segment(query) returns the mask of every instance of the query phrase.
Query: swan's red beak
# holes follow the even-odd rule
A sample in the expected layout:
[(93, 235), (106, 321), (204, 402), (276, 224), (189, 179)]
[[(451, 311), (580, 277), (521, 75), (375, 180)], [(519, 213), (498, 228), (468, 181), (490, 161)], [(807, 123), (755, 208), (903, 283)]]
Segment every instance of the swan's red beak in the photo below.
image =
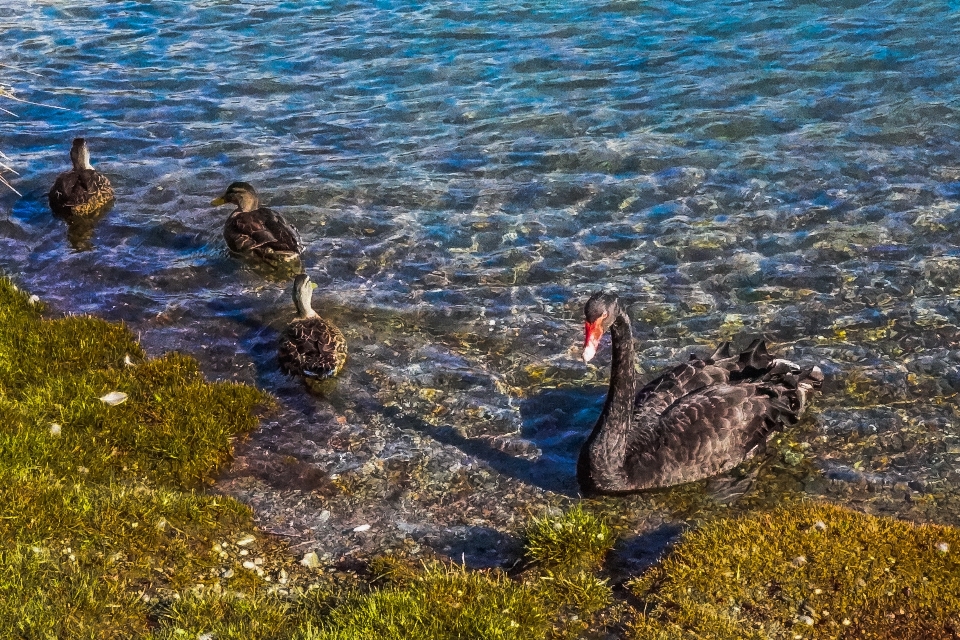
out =
[(604, 331), (602, 324), (605, 316), (602, 316), (593, 322), (585, 322), (585, 339), (584, 344), (583, 359), (585, 363), (589, 362), (595, 355)]

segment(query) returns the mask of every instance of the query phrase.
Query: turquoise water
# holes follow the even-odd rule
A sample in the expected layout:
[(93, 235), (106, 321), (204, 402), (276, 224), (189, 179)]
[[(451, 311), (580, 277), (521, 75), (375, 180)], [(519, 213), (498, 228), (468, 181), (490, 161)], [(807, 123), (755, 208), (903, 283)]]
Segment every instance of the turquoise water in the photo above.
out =
[[(864, 508), (946, 522), (960, 522), (960, 423), (953, 394), (960, 388), (958, 333), (960, 156), (957, 3), (923, 2), (619, 2), (595, 3), (349, 3), (119, 2), (97, 7), (69, 2), (0, 3), (3, 55), (0, 79), (21, 98), (67, 110), (0, 101), (20, 117), (0, 115), (0, 147), (21, 175), (12, 179), (24, 196), (0, 192), (0, 266), (60, 311), (94, 313), (128, 322), (154, 353), (174, 348), (196, 352), (212, 376), (256, 382), (285, 401), (243, 457), (269, 481), (276, 456), (285, 456), (318, 478), (388, 476), (395, 461), (429, 470), (430, 483), (409, 470), (402, 517), (443, 522), (424, 486), (442, 494), (464, 477), (504, 506), (486, 519), (500, 527), (523, 489), (536, 501), (551, 491), (575, 494), (572, 460), (601, 403), (609, 348), (588, 368), (579, 361), (583, 301), (598, 287), (616, 288), (631, 304), (644, 374), (729, 338), (765, 335), (780, 353), (828, 373), (827, 392), (789, 441), (812, 471), (800, 490)], [(331, 399), (312, 398), (275, 371), (275, 336), (292, 315), (287, 282), (265, 277), (227, 255), (220, 230), (228, 211), (207, 205), (235, 179), (245, 179), (302, 231), (317, 309), (340, 322), (351, 344), (349, 368)], [(118, 194), (114, 208), (91, 229), (69, 229), (47, 211), (46, 191), (68, 162), (70, 139), (86, 136), (96, 166), (110, 177)]]

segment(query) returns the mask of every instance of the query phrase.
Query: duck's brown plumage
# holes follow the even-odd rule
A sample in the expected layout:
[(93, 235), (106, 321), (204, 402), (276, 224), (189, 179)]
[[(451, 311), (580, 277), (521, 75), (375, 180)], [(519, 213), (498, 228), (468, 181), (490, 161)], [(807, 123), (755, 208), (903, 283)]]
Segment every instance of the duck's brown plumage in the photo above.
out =
[(234, 252), (267, 261), (294, 260), (299, 257), (302, 248), (299, 233), (281, 215), (269, 208), (260, 206), (258, 194), (251, 184), (243, 182), (234, 182), (228, 188), (224, 195), (211, 203), (215, 205), (230, 203), (237, 205), (237, 209), (229, 216), (225, 224), (223, 234), (229, 248)]
[(75, 138), (70, 153), (73, 168), (60, 174), (48, 194), (50, 208), (55, 214), (65, 217), (92, 217), (102, 212), (114, 199), (114, 192), (109, 180), (101, 173), (95, 170), (90, 163), (89, 151), (84, 138)]
[(278, 358), (281, 370), (286, 374), (303, 377), (308, 383), (333, 377), (339, 374), (345, 365), (347, 354), (346, 341), (341, 331), (330, 321), (317, 315), (313, 310), (310, 302), (312, 287), (307, 274), (299, 274), (294, 281), (293, 296), (298, 312), (298, 317), (293, 320), (281, 336), (278, 352)]
[(797, 421), (810, 395), (820, 387), (823, 377), (818, 368), (802, 369), (789, 361), (774, 359), (759, 339), (742, 353), (731, 356), (726, 342), (710, 358), (694, 357), (668, 371), (637, 391), (630, 320), (614, 294), (595, 294), (587, 304), (587, 343), (585, 359), (591, 358), (602, 331), (609, 330), (614, 344), (610, 388), (605, 406), (579, 457), (577, 471), (579, 485), (586, 493), (624, 493), (694, 481), (727, 471), (751, 457), (772, 432)]

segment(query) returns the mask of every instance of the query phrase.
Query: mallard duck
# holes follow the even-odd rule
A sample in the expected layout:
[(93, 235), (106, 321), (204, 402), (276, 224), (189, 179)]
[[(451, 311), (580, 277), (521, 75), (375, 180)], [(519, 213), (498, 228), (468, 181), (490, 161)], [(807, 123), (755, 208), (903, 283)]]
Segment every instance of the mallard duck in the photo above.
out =
[(630, 319), (615, 293), (597, 292), (586, 304), (584, 362), (592, 360), (603, 333), (609, 330), (612, 340), (612, 362), (609, 389), (600, 417), (582, 449), (577, 466), (578, 482), (585, 493), (618, 494), (691, 482), (727, 471), (754, 455), (771, 433), (797, 421), (814, 391), (820, 388), (824, 376), (818, 367), (802, 369), (794, 363), (769, 356), (762, 340), (756, 340), (745, 352), (731, 356), (729, 343), (724, 343), (708, 358), (695, 357), (663, 374), (637, 391), (633, 341)]
[(343, 368), (347, 357), (346, 341), (341, 331), (329, 321), (319, 316), (312, 308), (311, 301), (314, 285), (307, 274), (301, 273), (294, 278), (293, 291), (293, 300), (298, 314), (281, 336), (278, 353), (278, 358), (281, 370), (288, 375), (303, 377), (308, 384), (337, 376)]
[(224, 227), (224, 237), (229, 248), (234, 252), (270, 262), (296, 260), (299, 256), (302, 249), (299, 233), (284, 218), (269, 208), (260, 206), (258, 194), (251, 184), (244, 182), (233, 182), (222, 196), (212, 201), (211, 205), (218, 206), (228, 203), (236, 204), (237, 208), (228, 218)]
[(114, 200), (114, 192), (109, 180), (104, 175), (93, 168), (90, 162), (90, 154), (84, 138), (75, 138), (69, 155), (73, 166), (72, 170), (61, 173), (57, 178), (48, 195), (50, 208), (55, 214), (66, 217), (80, 216), (85, 217), (95, 216)]

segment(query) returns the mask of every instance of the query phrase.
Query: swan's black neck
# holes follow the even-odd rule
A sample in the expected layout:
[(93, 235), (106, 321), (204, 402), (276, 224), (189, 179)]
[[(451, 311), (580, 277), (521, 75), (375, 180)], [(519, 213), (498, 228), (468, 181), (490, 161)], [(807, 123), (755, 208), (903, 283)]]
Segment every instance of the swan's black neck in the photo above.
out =
[(632, 415), (636, 392), (636, 375), (634, 361), (634, 350), (630, 319), (622, 309), (618, 309), (618, 314), (609, 331), (612, 339), (612, 356), (611, 373), (608, 394), (601, 414), (585, 445), (578, 464), (578, 475), (581, 486), (589, 488), (619, 486), (625, 482), (624, 465), (627, 447), (627, 438), (632, 426)]

